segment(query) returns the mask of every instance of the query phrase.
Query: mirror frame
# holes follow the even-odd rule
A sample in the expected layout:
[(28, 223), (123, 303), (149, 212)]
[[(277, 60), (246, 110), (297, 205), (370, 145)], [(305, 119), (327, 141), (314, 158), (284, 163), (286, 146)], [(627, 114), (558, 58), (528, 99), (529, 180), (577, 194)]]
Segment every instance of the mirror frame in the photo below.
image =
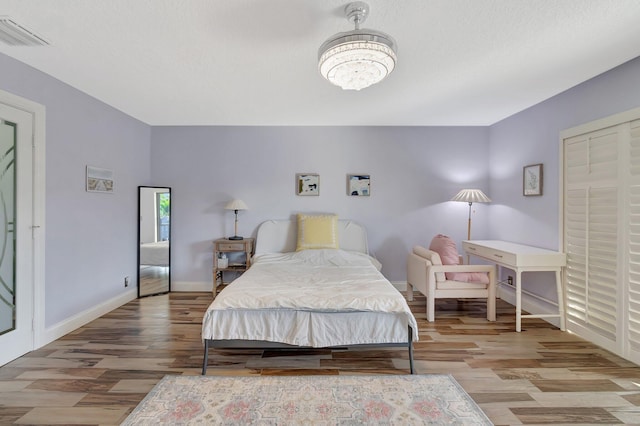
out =
[[(137, 239), (137, 296), (138, 298), (170, 293), (171, 291), (171, 259), (172, 221), (172, 189), (168, 186), (150, 186), (142, 185), (138, 187), (138, 203), (137, 216), (138, 224), (137, 228), (138, 232)], [(141, 258), (140, 254), (141, 238), (141, 196), (143, 189), (167, 189), (171, 200), (169, 207), (169, 240), (168, 265), (169, 270), (168, 273), (168, 287), (167, 291), (162, 291), (157, 293), (153, 293), (141, 295), (140, 266), (140, 262)]]

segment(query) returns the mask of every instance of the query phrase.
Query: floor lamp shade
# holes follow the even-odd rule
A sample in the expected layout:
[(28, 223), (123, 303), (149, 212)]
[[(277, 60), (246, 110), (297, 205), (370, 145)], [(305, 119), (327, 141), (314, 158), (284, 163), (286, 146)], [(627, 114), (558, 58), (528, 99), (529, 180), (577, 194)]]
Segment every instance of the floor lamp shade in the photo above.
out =
[(487, 203), (491, 202), (491, 200), (482, 190), (476, 189), (463, 189), (456, 194), (450, 201), (467, 202), (469, 206), (468, 225), (468, 229), (467, 240), (471, 240), (471, 207), (474, 202)]
[(243, 238), (242, 236), (238, 236), (238, 210), (248, 210), (247, 206), (242, 200), (236, 199), (230, 202), (225, 206), (225, 210), (233, 210), (235, 214), (234, 236), (228, 238), (231, 240), (242, 240)]

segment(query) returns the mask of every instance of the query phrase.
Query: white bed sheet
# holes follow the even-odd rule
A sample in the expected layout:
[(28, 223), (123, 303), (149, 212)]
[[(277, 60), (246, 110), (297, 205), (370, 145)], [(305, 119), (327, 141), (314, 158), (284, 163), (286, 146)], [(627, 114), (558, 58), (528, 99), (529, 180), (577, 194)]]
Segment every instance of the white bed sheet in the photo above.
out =
[(160, 241), (162, 242), (144, 243), (140, 245), (140, 265), (167, 266), (169, 263), (169, 241)]
[(407, 342), (409, 325), (414, 331), (412, 340), (417, 341), (417, 324), (403, 296), (379, 271), (379, 263), (366, 254), (335, 250), (306, 250), (292, 253), (263, 254), (255, 257), (252, 267), (221, 292), (211, 304), (204, 317), (202, 331), (202, 339), (223, 340), (253, 340), (275, 342), (301, 346), (321, 347), (362, 344), (398, 343)]

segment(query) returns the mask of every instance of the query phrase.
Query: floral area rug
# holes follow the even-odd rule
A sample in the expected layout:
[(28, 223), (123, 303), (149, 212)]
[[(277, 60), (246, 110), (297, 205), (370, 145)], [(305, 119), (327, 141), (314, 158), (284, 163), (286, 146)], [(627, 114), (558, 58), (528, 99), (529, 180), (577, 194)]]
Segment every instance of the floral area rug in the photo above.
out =
[(415, 375), (397, 376), (384, 375), (380, 376), (270, 376), (248, 377), (186, 376), (165, 376), (125, 420), (124, 425), (192, 424), (223, 425), (353, 425), (357, 424), (380, 425), (448, 424), (453, 425), (492, 425), (490, 421), (470, 397), (450, 375)]

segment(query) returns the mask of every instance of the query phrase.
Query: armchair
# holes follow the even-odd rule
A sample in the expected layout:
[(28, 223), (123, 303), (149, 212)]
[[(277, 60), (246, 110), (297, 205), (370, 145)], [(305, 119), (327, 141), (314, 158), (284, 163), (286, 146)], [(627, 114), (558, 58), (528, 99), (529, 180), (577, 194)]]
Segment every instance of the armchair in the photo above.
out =
[[(439, 253), (420, 246), (415, 246), (409, 256), (407, 262), (407, 300), (413, 300), (413, 287), (427, 297), (426, 310), (427, 320), (433, 323), (435, 316), (435, 298), (487, 298), (487, 320), (496, 321), (496, 265), (443, 265)], [(445, 273), (461, 273), (488, 273), (488, 283), (468, 282), (447, 279)]]

